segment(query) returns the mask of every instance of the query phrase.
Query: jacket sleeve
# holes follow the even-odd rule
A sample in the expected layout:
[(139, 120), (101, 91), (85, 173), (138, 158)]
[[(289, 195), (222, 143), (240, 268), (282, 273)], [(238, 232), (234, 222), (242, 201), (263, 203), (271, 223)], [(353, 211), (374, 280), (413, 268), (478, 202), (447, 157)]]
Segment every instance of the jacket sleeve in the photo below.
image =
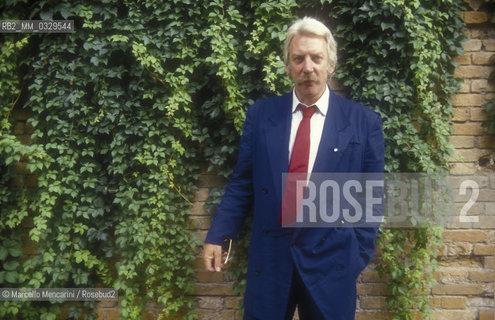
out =
[(254, 133), (256, 108), (253, 104), (248, 110), (243, 128), (243, 132), (240, 144), (238, 159), (228, 183), (224, 194), (221, 201), (216, 210), (216, 212), (207, 235), (205, 242), (213, 244), (221, 244), (224, 238), (234, 238), (237, 234), (240, 227), (245, 217), (250, 210), (253, 202), (253, 153)]

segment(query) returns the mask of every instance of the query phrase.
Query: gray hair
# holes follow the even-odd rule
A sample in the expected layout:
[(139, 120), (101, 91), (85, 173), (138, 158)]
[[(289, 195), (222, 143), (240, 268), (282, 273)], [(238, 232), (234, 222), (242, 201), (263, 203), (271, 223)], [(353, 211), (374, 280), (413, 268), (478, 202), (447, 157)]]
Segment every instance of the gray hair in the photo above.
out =
[(337, 61), (337, 44), (330, 30), (321, 22), (313, 18), (309, 17), (305, 17), (300, 19), (299, 19), (292, 24), (287, 31), (287, 35), (285, 43), (284, 52), (284, 62), (286, 66), (289, 64), (289, 54), (290, 46), (291, 42), (295, 35), (300, 34), (313, 35), (320, 36), (324, 38), (327, 45), (327, 51), (330, 62), (330, 64), (336, 65)]

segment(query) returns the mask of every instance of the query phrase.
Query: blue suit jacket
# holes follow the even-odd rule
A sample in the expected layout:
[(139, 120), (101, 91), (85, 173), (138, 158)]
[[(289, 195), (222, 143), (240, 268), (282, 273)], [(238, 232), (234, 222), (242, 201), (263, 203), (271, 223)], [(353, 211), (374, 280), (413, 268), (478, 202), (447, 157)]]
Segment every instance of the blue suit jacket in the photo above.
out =
[[(250, 245), (246, 290), (244, 298), (245, 313), (254, 318), (272, 320), (283, 319), (285, 311), (294, 265), (298, 270), (313, 298), (327, 319), (337, 320), (354, 320), (356, 293), (356, 279), (374, 254), (377, 228), (282, 228), (279, 221), (282, 193), (282, 174), (288, 171), (288, 148), (291, 120), (292, 93), (283, 96), (261, 100), (248, 109), (241, 140), (238, 160), (221, 202), (218, 207), (206, 239), (207, 243), (220, 244), (224, 238), (234, 238), (246, 216), (254, 205), (253, 230)], [(381, 119), (377, 114), (364, 106), (341, 97), (331, 91), (329, 105), (321, 140), (312, 172), (384, 172), (384, 142)]]

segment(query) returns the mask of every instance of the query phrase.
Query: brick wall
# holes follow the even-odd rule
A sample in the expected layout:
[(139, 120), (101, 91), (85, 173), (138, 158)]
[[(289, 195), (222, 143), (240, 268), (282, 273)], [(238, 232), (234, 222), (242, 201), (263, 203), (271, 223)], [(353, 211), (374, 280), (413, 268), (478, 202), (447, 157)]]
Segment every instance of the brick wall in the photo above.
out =
[[(457, 59), (459, 65), (456, 71), (456, 76), (464, 81), (463, 87), (454, 98), (454, 110), (453, 119), (454, 133), (449, 139), (456, 149), (455, 155), (451, 161), (451, 173), (457, 175), (479, 175), (475, 180), (480, 184), (480, 194), (477, 202), (470, 211), (474, 215), (479, 215), (480, 223), (474, 224), (472, 228), (453, 224), (443, 233), (444, 244), (439, 261), (440, 268), (436, 276), (438, 283), (432, 291), (436, 319), (468, 319), (491, 320), (495, 319), (495, 302), (494, 298), (495, 284), (495, 191), (495, 168), (494, 164), (495, 150), (495, 136), (486, 133), (481, 124), (486, 120), (485, 103), (495, 96), (495, 86), (486, 79), (494, 69), (488, 61), (495, 52), (495, 17), (492, 12), (484, 11), (484, 1), (473, 0), (468, 2), (470, 11), (464, 12), (464, 19), (468, 26), (467, 34), (469, 39), (464, 45), (465, 54)], [(456, 211), (464, 204), (465, 198), (458, 197)]]
[[(440, 252), (439, 269), (435, 276), (438, 282), (431, 292), (436, 320), (495, 320), (495, 190), (495, 136), (486, 134), (481, 124), (486, 118), (484, 103), (495, 96), (495, 87), (486, 80), (493, 69), (489, 64), (489, 59), (495, 52), (495, 19), (492, 13), (484, 11), (483, 0), (470, 0), (468, 4), (470, 9), (463, 14), (468, 27), (467, 33), (469, 40), (464, 44), (465, 54), (457, 59), (459, 66), (455, 74), (464, 81), (464, 86), (454, 98), (453, 126), (454, 134), (449, 138), (457, 151), (451, 161), (451, 173), (455, 175), (470, 175), (480, 173), (484, 174), (478, 181), (482, 187), (478, 203), (470, 209), (470, 213), (480, 215), (481, 223), (470, 226), (451, 224), (443, 234), (445, 244)], [(201, 320), (228, 320), (241, 319), (238, 304), (241, 298), (233, 294), (232, 283), (227, 281), (224, 273), (209, 273), (204, 270), (202, 261), (198, 251), (195, 295), (197, 302), (197, 309)], [(382, 320), (391, 319), (391, 314), (386, 311), (385, 299), (388, 294), (384, 280), (380, 279), (375, 269), (378, 255), (358, 279), (357, 320)], [(216, 175), (205, 172), (201, 176), (198, 189), (191, 210), (191, 227), (200, 240), (204, 239), (211, 220), (210, 216), (203, 206), (211, 188), (220, 186), (225, 182)], [(16, 112), (14, 116), (16, 121), (15, 132), (24, 143), (29, 144), (32, 128), (25, 123), (30, 114)], [(119, 318), (117, 304), (113, 302), (102, 302), (96, 311), (100, 320), (114, 320)], [(31, 186), (36, 185), (36, 177), (27, 175), (25, 164), (21, 163), (16, 166), (20, 177), (15, 181), (15, 185), (25, 184)], [(157, 319), (160, 310), (160, 306), (150, 305), (144, 319)], [(35, 244), (27, 241), (24, 249), (27, 254), (35, 254)], [(459, 196), (456, 211), (465, 203), (466, 198)], [(32, 228), (32, 223), (27, 222), (25, 228)]]

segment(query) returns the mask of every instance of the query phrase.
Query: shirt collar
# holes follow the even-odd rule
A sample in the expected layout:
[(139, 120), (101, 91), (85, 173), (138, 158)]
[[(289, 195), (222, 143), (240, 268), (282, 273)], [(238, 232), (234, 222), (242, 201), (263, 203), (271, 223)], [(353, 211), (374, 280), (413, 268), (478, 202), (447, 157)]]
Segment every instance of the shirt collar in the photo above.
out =
[[(328, 85), (325, 85), (325, 90), (321, 97), (317, 101), (314, 105), (317, 107), (317, 111), (321, 113), (325, 117), (327, 112), (328, 111), (329, 103), (329, 97), (330, 93), (329, 90)], [(297, 106), (300, 104), (306, 105), (302, 103), (301, 103), (299, 99), (298, 99), (294, 88), (293, 91), (293, 96), (292, 113), (293, 113), (297, 110)]]

